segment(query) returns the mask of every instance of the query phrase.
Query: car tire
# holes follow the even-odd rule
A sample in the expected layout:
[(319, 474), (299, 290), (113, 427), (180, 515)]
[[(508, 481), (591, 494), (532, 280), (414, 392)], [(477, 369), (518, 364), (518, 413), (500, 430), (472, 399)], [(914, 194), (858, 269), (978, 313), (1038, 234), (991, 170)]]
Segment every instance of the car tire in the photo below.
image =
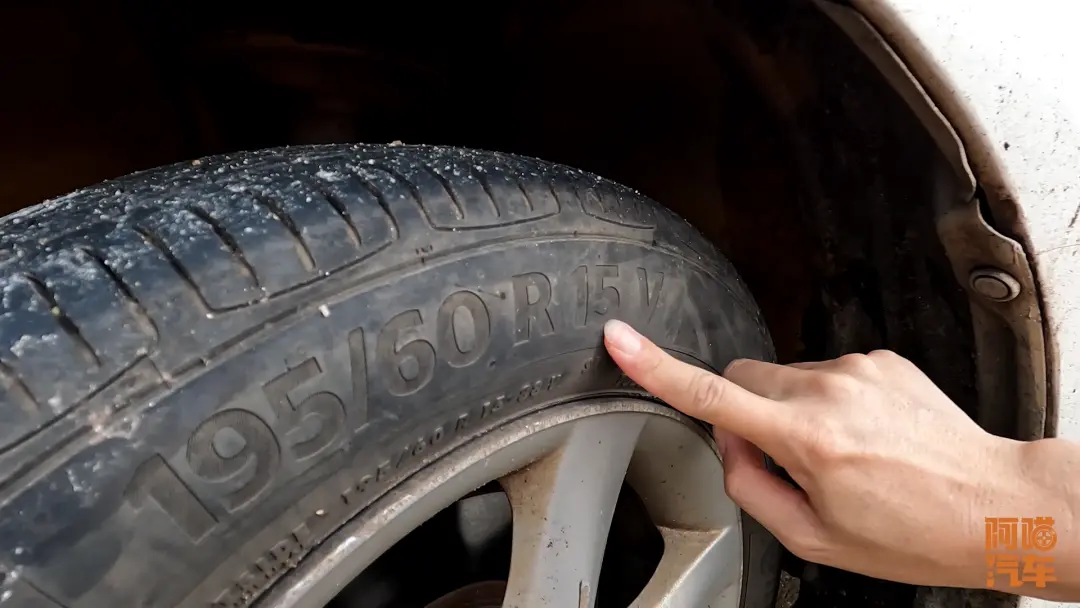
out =
[[(602, 350), (602, 324), (613, 317), (629, 322), (676, 356), (715, 371), (736, 357), (773, 358), (771, 345), (755, 303), (729, 263), (686, 222), (631, 189), (578, 170), (508, 154), (419, 146), (316, 146), (212, 157), (123, 177), (19, 212), (0, 222), (0, 524), (4, 598), (16, 606), (245, 606), (252, 603), (317, 545), (395, 485), (469, 439), (531, 412), (593, 396), (647, 396), (615, 368)], [(745, 522), (744, 608), (767, 608), (775, 597), (779, 551), (774, 539), (751, 521)]]

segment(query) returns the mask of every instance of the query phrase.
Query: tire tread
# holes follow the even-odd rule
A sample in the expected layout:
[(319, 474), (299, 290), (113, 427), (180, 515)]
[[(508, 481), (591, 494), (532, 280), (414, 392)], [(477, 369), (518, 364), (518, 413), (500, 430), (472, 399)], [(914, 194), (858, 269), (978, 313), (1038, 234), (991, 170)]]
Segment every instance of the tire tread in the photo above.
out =
[[(141, 357), (149, 357), (166, 378), (206, 361), (225, 345), (305, 305), (309, 291), (330, 280), (360, 282), (390, 265), (424, 260), (452, 247), (544, 234), (569, 234), (584, 216), (610, 224), (616, 236), (628, 236), (671, 249), (689, 249), (733, 286), (738, 277), (712, 245), (684, 221), (635, 192), (585, 172), (532, 159), (496, 153), (413, 146), (312, 146), (207, 158), (124, 177), (47, 202), (0, 220), (0, 249), (15, 253), (0, 261), (0, 435), (0, 456), (16, 447), (59, 418), (67, 415)], [(101, 320), (89, 331), (67, 315), (64, 304), (51, 299), (56, 286), (111, 313), (100, 317), (126, 329), (112, 332)], [(42, 300), (37, 307), (24, 307), (18, 295), (20, 280)], [(19, 340), (32, 357), (28, 361), (11, 350)], [(754, 312), (748, 293), (733, 294)], [(55, 269), (48, 282), (34, 278), (47, 269)], [(42, 337), (56, 333), (66, 337), (51, 344)], [(57, 386), (54, 396), (41, 392), (50, 383)]]

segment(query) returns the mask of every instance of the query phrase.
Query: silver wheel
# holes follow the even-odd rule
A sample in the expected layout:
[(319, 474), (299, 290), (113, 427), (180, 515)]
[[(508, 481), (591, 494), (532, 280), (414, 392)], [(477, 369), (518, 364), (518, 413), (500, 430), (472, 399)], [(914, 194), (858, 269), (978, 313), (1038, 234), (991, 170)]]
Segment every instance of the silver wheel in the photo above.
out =
[[(387, 494), (333, 536), (265, 599), (263, 605), (274, 608), (318, 608), (325, 605), (348, 583), (408, 533), (446, 507), (492, 480), (498, 480), (510, 501), (513, 517), (512, 554), (502, 607), (593, 607), (613, 510), (624, 480), (635, 490), (663, 538), (663, 553), (655, 572), (631, 606), (738, 608), (741, 594), (743, 546), (738, 509), (724, 493), (722, 464), (708, 435), (688, 418), (652, 402), (620, 399), (562, 405), (520, 419), (473, 440), (437, 460)], [(497, 584), (471, 585), (454, 593), (463, 599), (441, 598), (435, 606), (498, 606), (503, 587)]]

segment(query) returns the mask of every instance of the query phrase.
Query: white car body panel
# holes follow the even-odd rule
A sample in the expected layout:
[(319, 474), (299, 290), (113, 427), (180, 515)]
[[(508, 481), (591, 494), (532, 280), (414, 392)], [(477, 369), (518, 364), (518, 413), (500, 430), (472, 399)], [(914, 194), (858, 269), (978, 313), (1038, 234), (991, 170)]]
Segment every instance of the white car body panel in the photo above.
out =
[[(959, 134), (979, 184), (1017, 203), (1028, 235), (1027, 247), (1039, 281), (1047, 330), (1051, 397), (1058, 405), (1057, 435), (1080, 442), (1080, 198), (1080, 41), (1074, 40), (1080, 5), (1054, 0), (851, 0), (852, 4), (876, 27), (914, 74)], [(1053, 603), (1023, 597), (1020, 607), (1079, 606)]]

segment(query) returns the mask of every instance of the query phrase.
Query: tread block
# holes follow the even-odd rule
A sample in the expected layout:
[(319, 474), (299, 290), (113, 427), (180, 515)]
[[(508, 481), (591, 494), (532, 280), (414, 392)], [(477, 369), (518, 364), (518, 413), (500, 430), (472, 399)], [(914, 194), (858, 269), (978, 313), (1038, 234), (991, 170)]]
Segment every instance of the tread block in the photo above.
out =
[(508, 222), (502, 218), (502, 211), (487, 188), (487, 185), (470, 166), (458, 159), (436, 159), (420, 168), (431, 172), (454, 201), (456, 208), (460, 210), (460, 216), (457, 221), (439, 227), (481, 227), (501, 225)]
[(0, 451), (16, 443), (44, 424), (53, 417), (54, 413), (41, 407), (37, 400), (31, 393), (16, 371), (0, 358)]
[(357, 165), (345, 165), (349, 172), (348, 179), (332, 182), (324, 189), (324, 193), (337, 199), (348, 212), (364, 244), (364, 258), (401, 237), (400, 225), (414, 221), (422, 221), (419, 201), (409, 184), (391, 170), (378, 167), (373, 160), (368, 163)]
[(363, 247), (359, 233), (346, 216), (341, 213), (335, 205), (318, 191), (320, 181), (330, 182), (346, 178), (342, 174), (335, 172), (319, 171), (317, 176), (302, 180), (281, 179), (271, 183), (254, 185), (249, 188), (265, 199), (274, 198), (283, 212), (290, 218), (311, 256), (318, 271), (324, 273), (333, 271), (359, 259)]
[(58, 308), (79, 330), (82, 337), (93, 349), (100, 368), (95, 375), (99, 381), (113, 376), (132, 363), (137, 357), (147, 353), (155, 337), (137, 317), (133, 309), (125, 305), (127, 299), (110, 274), (94, 259), (77, 249), (68, 249), (60, 252), (40, 267), (37, 275), (53, 294)]
[[(175, 266), (157, 247), (147, 243), (133, 227), (126, 226), (115, 229), (107, 237), (95, 240), (104, 261), (140, 308), (144, 311), (160, 337), (159, 349), (166, 344), (168, 353), (189, 353), (202, 348), (214, 336), (214, 330), (205, 323), (206, 316), (211, 313), (196, 286), (181, 275)], [(165, 361), (164, 369), (172, 369), (171, 361)], [(185, 354), (178, 362), (190, 356)], [(161, 358), (161, 351), (154, 355)]]
[(560, 205), (544, 175), (538, 171), (536, 166), (510, 161), (497, 155), (494, 159), (477, 162), (471, 166), (482, 182), (487, 193), (498, 205), (503, 224), (513, 224), (542, 219), (560, 213)]
[(483, 165), (490, 190), (497, 198), (504, 201), (504, 213), (514, 220), (543, 218), (561, 213), (561, 205), (552, 186), (552, 176), (543, 168), (539, 167), (534, 163), (524, 163), (519, 159), (496, 155), (494, 160)]
[(225, 231), (232, 235), (237, 247), (254, 273), (256, 282), (269, 296), (293, 288), (318, 276), (307, 245), (290, 226), (292, 219), (286, 216), (278, 201), (251, 195), (245, 187), (234, 187), (207, 197), (198, 205), (220, 224)]
[(394, 179), (404, 181), (404, 185), (410, 188), (423, 211), (429, 225), (435, 229), (448, 230), (455, 226), (465, 225), (465, 211), (460, 202), (453, 198), (450, 192), (444, 184), (440, 175), (425, 167), (395, 163), (389, 170), (395, 173)]
[(584, 181), (578, 184), (577, 192), (584, 212), (596, 218), (629, 228), (644, 229), (653, 229), (656, 224), (652, 208), (642, 203), (640, 196), (635, 196), (608, 182), (598, 181), (592, 184)]
[[(38, 287), (24, 275), (0, 276), (0, 359), (14, 377), (5, 381), (4, 399), (0, 404), (2, 410), (20, 409), (24, 411), (28, 409), (27, 396), (41, 414), (39, 422), (63, 413), (88, 392), (86, 378), (90, 364), (86, 356), (86, 345), (75, 335), (61, 325), (59, 311), (40, 295)], [(36, 424), (28, 426), (32, 419), (26, 417), (13, 433), (4, 432), (5, 436), (24, 434), (37, 428)]]
[[(345, 217), (358, 244), (357, 259), (363, 259), (382, 249), (398, 238), (397, 224), (387, 209), (386, 192), (364, 183), (354, 175), (350, 174), (341, 179), (320, 187), (321, 196)], [(403, 187), (401, 196), (408, 198)]]
[(34, 277), (18, 274), (2, 277), (4, 311), (0, 319), (0, 359), (3, 363), (0, 372), (0, 450), (66, 411), (78, 402), (102, 387), (142, 356), (147, 354), (156, 339), (156, 331), (148, 319), (137, 312), (138, 304), (133, 302), (102, 262), (80, 249), (72, 247), (52, 251), (36, 265)]
[(161, 212), (142, 211), (136, 214), (134, 219), (147, 242), (157, 247), (166, 258), (172, 260), (181, 274), (187, 278), (209, 308), (217, 310), (238, 306), (257, 300), (262, 295), (255, 280), (242, 261), (230, 248), (227, 234), (223, 238), (220, 227), (203, 211), (196, 211), (191, 208), (179, 208)]
[[(398, 163), (396, 169), (415, 191), (430, 226), (439, 231), (453, 231), (491, 228), (542, 219), (558, 212), (558, 202), (541, 196), (538, 205), (533, 203), (525, 190), (517, 185), (507, 172), (500, 176), (496, 170), (490, 181), (487, 172), (492, 169), (492, 155), (473, 154), (463, 157), (442, 154), (434, 156), (427, 164), (414, 163), (406, 165)], [(501, 200), (500, 195), (512, 190), (514, 196), (508, 200)]]

